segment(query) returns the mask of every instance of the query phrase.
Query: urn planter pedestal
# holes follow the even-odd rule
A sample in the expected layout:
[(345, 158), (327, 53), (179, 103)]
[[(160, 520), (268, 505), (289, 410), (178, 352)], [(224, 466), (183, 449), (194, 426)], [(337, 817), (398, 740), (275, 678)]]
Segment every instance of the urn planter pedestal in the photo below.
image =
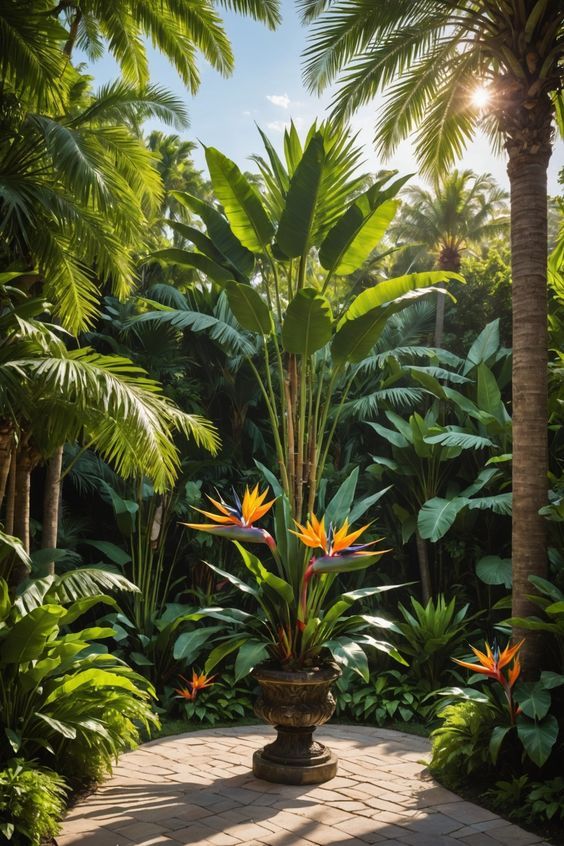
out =
[(312, 738), (315, 728), (329, 721), (335, 709), (335, 700), (330, 689), (341, 673), (336, 665), (327, 665), (320, 668), (294, 672), (265, 667), (257, 668), (253, 674), (261, 689), (261, 693), (254, 707), (256, 715), (276, 728), (277, 738), (253, 754), (253, 772), (256, 777), (277, 783), (298, 785), (323, 783), (335, 777), (337, 769), (337, 757), (325, 746)]

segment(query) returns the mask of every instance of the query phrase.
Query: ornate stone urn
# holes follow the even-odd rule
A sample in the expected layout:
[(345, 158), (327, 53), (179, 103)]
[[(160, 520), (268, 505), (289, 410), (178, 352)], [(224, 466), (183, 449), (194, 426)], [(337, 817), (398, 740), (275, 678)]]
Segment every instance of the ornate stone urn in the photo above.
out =
[(330, 664), (320, 668), (294, 672), (265, 667), (258, 667), (253, 674), (261, 689), (260, 695), (254, 706), (255, 714), (276, 728), (277, 734), (276, 740), (253, 754), (253, 772), (256, 777), (278, 783), (299, 785), (322, 783), (334, 777), (337, 770), (337, 758), (328, 748), (313, 739), (314, 728), (327, 722), (335, 710), (335, 700), (330, 689), (341, 673), (337, 666)]

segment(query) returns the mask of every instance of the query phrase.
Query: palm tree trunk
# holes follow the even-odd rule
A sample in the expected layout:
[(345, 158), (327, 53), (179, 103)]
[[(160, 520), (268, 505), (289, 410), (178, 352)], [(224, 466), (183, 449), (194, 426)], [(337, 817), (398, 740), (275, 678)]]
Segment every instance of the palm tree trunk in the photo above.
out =
[[(513, 505), (512, 528), (513, 590), (512, 614), (521, 617), (535, 613), (535, 606), (526, 598), (533, 588), (528, 580), (530, 575), (546, 577), (547, 567), (545, 519), (539, 515), (539, 509), (547, 503), (548, 446), (547, 379), (548, 351), (547, 322), (547, 168), (550, 151), (550, 118), (541, 144), (531, 145), (529, 135), (523, 130), (517, 141), (511, 137), (506, 146), (509, 153), (508, 171), (511, 191), (511, 227), (513, 322)], [(524, 676), (531, 678), (542, 668), (542, 644), (539, 635), (514, 629), (514, 638), (527, 637), (521, 654)], [(537, 117), (536, 134), (542, 131), (541, 116)]]
[(15, 449), (12, 453), (8, 479), (7, 486), (7, 493), (5, 519), (5, 529), (7, 534), (13, 535), (14, 531), (15, 500), (16, 480), (17, 456), (17, 452)]
[[(449, 245), (445, 245), (441, 250), (439, 257), (438, 264), (439, 269), (445, 271), (460, 272), (461, 256), (458, 249)], [(442, 345), (444, 334), (445, 302), (446, 294), (438, 294), (436, 304), (435, 328), (434, 337), (434, 346), (438, 348)], [(447, 289), (444, 285), (438, 285), (438, 289), (444, 291)]]
[[(59, 520), (61, 483), (61, 472), (64, 446), (60, 446), (48, 462), (46, 472), (44, 487), (43, 512), (42, 547), (48, 549), (54, 549), (57, 545)], [(55, 561), (47, 563), (45, 575), (54, 574), (55, 570)]]
[(30, 552), (30, 503), (31, 481), (32, 460), (28, 449), (25, 447), (19, 451), (16, 468), (15, 481), (15, 498), (14, 531), (15, 536), (19, 538), (26, 552)]
[(0, 424), (0, 508), (2, 507), (9, 475), (11, 463), (13, 444), (13, 434), (12, 427)]

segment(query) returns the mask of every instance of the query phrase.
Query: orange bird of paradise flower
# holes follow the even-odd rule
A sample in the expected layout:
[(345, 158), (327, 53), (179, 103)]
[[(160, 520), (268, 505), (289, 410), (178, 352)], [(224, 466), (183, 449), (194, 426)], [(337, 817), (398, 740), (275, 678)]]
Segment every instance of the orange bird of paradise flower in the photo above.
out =
[(215, 522), (205, 524), (185, 523), (188, 527), (233, 540), (250, 543), (265, 543), (272, 550), (276, 548), (275, 541), (266, 530), (252, 525), (267, 513), (274, 503), (275, 499), (265, 502), (269, 489), (267, 488), (260, 494), (258, 484), (251, 490), (246, 487), (242, 502), (236, 492), (233, 490), (233, 505), (229, 504), (218, 493), (218, 500), (208, 496), (209, 501), (215, 506), (219, 513), (209, 512), (198, 508), (194, 509)]
[(347, 518), (339, 529), (335, 529), (332, 523), (325, 530), (325, 517), (320, 520), (313, 513), (304, 526), (296, 521), (294, 522), (299, 531), (290, 530), (308, 547), (323, 550), (324, 555), (319, 557), (312, 557), (304, 573), (300, 603), (300, 618), (297, 624), (302, 631), (305, 626), (304, 618), (307, 599), (307, 592), (309, 583), (314, 574), (341, 572), (364, 568), (383, 554), (386, 550), (376, 551), (367, 549), (375, 544), (378, 540), (364, 544), (355, 544), (355, 542), (370, 525), (368, 524), (351, 532)]
[(199, 674), (193, 669), (192, 676), (192, 680), (187, 680), (184, 676), (180, 675), (179, 678), (186, 683), (189, 687), (175, 689), (175, 691), (178, 695), (178, 697), (191, 701), (195, 700), (199, 691), (211, 686), (214, 684), (213, 680), (216, 676), (207, 677), (205, 673)]
[[(514, 708), (512, 697), (512, 689), (520, 674), (521, 668), (518, 653), (524, 643), (524, 638), (512, 646), (508, 644), (502, 652), (495, 643), (493, 650), (487, 641), (485, 645), (486, 653), (482, 652), (474, 647), (470, 647), (478, 660), (478, 664), (457, 659), (452, 659), (456, 663), (475, 672), (480, 673), (500, 683), (504, 690), (512, 723), (520, 710)], [(513, 661), (512, 667), (508, 665)]]

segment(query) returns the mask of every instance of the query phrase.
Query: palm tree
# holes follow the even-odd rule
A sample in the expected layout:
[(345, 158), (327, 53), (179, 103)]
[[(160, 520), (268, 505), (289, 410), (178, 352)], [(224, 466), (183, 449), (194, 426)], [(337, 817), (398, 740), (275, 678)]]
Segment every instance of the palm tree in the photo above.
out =
[(0, 261), (4, 266), (32, 272), (44, 295), (54, 303), (56, 315), (67, 329), (76, 334), (90, 324), (96, 312), (100, 288), (108, 283), (120, 297), (129, 292), (134, 280), (134, 253), (146, 240), (148, 215), (157, 210), (161, 195), (161, 181), (150, 152), (124, 125), (117, 125), (116, 118), (134, 112), (140, 107), (172, 122), (186, 124), (181, 104), (167, 93), (150, 86), (141, 92), (122, 82), (103, 86), (95, 97), (81, 95), (77, 104), (71, 91), (58, 114), (32, 112), (24, 99), (10, 116), (0, 141)]
[(214, 427), (201, 416), (184, 413), (162, 394), (160, 386), (124, 357), (100, 355), (88, 348), (68, 350), (54, 328), (37, 320), (45, 305), (42, 301), (28, 301), (15, 307), (5, 300), (0, 320), (0, 419), (7, 434), (8, 450), (3, 451), (2, 477), (8, 464), (15, 484), (8, 489), (6, 529), (19, 537), (25, 550), (29, 551), (30, 484), (32, 471), (40, 462), (56, 456), (47, 478), (51, 496), (45, 513), (48, 539), (55, 546), (61, 470), (59, 451), (66, 442), (77, 442), (96, 449), (124, 477), (150, 476), (157, 491), (167, 490), (174, 483), (180, 462), (179, 452), (174, 443), (174, 432), (182, 433), (213, 453), (217, 452), (218, 440)]
[[(508, 228), (509, 220), (506, 214), (506, 193), (499, 188), (490, 174), (476, 175), (471, 170), (453, 171), (438, 179), (432, 191), (416, 186), (405, 190), (403, 204), (396, 224), (390, 226), (390, 235), (400, 240), (418, 244), (420, 253), (431, 255), (438, 269), (459, 272), (463, 254), (469, 248), (487, 244), (490, 239), (505, 233)], [(437, 300), (434, 345), (440, 347), (443, 339), (445, 298), (440, 296)]]
[[(547, 574), (545, 522), (538, 512), (547, 502), (547, 298), (546, 283), (547, 249), (547, 167), (551, 155), (555, 109), (562, 111), (562, 57), (564, 50), (564, 8), (559, 0), (381, 0), (377, 4), (369, 0), (299, 0), (305, 22), (314, 22), (306, 58), (306, 76), (312, 88), (321, 89), (338, 77), (340, 82), (334, 101), (335, 112), (344, 117), (384, 90), (385, 100), (377, 133), (378, 148), (386, 155), (415, 130), (415, 148), (424, 174), (437, 174), (451, 167), (481, 124), (507, 156), (511, 195), (511, 233), (513, 294), (513, 583), (513, 615), (523, 617), (536, 608), (526, 597), (530, 590), (529, 575)], [(540, 665), (540, 642), (529, 636), (523, 659), (529, 673)], [(479, 85), (482, 105), (480, 109), (476, 92)]]
[(198, 52), (219, 72), (226, 75), (232, 71), (235, 60), (217, 8), (230, 9), (263, 22), (273, 29), (280, 21), (279, 0), (131, 0), (61, 0), (57, 4), (51, 0), (4, 0), (0, 14), (0, 50), (2, 75), (35, 88), (39, 98), (55, 99), (61, 85), (61, 73), (68, 65), (75, 47), (79, 47), (92, 62), (108, 51), (120, 66), (124, 79), (135, 86), (145, 87), (149, 80), (146, 44), (149, 40), (169, 59), (190, 92), (196, 92), (200, 81), (196, 58)]

